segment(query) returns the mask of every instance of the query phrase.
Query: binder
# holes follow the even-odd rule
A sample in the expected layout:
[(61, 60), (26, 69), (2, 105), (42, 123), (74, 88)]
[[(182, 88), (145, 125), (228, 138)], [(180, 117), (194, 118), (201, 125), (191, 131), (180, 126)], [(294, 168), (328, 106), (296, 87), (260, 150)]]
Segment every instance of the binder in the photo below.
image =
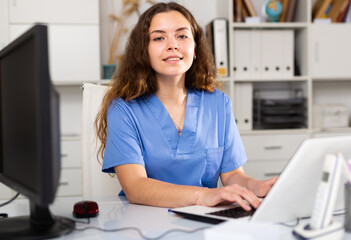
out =
[(253, 110), (252, 106), (253, 98), (253, 84), (248, 82), (248, 83), (244, 82), (246, 83), (239, 83), (235, 84), (235, 110), (234, 108), (235, 117), (238, 129), (241, 130), (252, 130), (252, 125), (253, 127), (252, 120), (252, 116)]
[(214, 56), (215, 64), (219, 76), (225, 76), (223, 77), (229, 76), (229, 68), (228, 45), (228, 31), (227, 26), (228, 24), (226, 19), (222, 19), (218, 18), (219, 19), (214, 19), (211, 23), (207, 25), (206, 30), (207, 28), (207, 33), (208, 39), (213, 39), (209, 41), (210, 46), (212, 49)]
[(250, 74), (251, 78), (260, 78), (262, 73), (262, 62), (261, 64), (262, 58), (261, 60), (262, 56), (261, 50), (262, 52), (262, 46), (261, 35), (262, 31), (260, 30), (252, 30), (251, 33), (251, 48), (250, 46), (251, 52), (251, 69)]
[(285, 77), (293, 77), (294, 75), (294, 31), (292, 30), (284, 30), (282, 35), (283, 37), (282, 42), (283, 40), (283, 50), (282, 48), (283, 53), (282, 58), (283, 56), (282, 63), (282, 76)]
[(234, 78), (239, 79), (246, 79), (251, 77), (251, 71), (252, 67), (251, 58), (252, 54), (251, 53), (251, 30), (238, 30), (233, 32), (234, 36), (233, 38), (234, 44)]
[(262, 78), (276, 78), (282, 76), (282, 70), (283, 64), (282, 66), (283, 54), (283, 30), (263, 30), (262, 33), (262, 67), (261, 65), (262, 71)]

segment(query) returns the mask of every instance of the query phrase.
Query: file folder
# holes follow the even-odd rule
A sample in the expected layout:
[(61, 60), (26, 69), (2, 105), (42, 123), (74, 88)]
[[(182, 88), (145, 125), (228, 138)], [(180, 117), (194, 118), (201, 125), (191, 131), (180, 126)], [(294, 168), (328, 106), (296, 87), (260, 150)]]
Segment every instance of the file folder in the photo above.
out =
[(282, 74), (283, 77), (293, 77), (294, 75), (294, 31), (292, 30), (284, 30), (283, 33), (283, 47)]
[(251, 78), (252, 64), (251, 43), (251, 30), (236, 30), (238, 31), (234, 31), (234, 39), (233, 37), (234, 45), (234, 78), (239, 79)]
[[(218, 18), (220, 19), (215, 19), (206, 27), (208, 39), (212, 37), (212, 42), (210, 39), (209, 43), (214, 55), (215, 65), (217, 69), (218, 75), (226, 77), (229, 76), (229, 59), (228, 54), (229, 56), (228, 49), (228, 24), (226, 19), (222, 19)], [(211, 35), (213, 36), (208, 36)]]
[(253, 123), (252, 118), (253, 110), (253, 84), (249, 82), (247, 83), (236, 83), (235, 86), (235, 105), (234, 103), (235, 108), (234, 110), (237, 126), (239, 130), (252, 130)]

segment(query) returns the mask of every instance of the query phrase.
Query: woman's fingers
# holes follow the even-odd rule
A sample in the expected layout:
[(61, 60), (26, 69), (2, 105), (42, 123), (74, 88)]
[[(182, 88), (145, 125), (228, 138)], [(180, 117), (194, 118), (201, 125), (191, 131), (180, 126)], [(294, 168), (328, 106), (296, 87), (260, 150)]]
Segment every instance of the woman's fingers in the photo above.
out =
[(233, 203), (235, 202), (247, 211), (251, 210), (251, 209), (250, 205), (255, 208), (256, 208), (260, 205), (260, 201), (253, 192), (246, 188), (236, 184), (233, 185), (224, 187), (223, 188), (211, 189), (206, 190), (206, 192), (203, 197), (205, 198), (203, 202), (205, 203), (204, 205), (210, 206), (214, 206), (226, 202)]

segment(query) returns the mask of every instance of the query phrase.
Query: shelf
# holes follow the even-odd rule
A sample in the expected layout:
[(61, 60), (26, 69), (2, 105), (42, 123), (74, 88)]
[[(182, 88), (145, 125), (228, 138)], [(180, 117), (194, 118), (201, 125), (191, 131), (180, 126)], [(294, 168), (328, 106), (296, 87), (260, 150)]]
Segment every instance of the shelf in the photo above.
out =
[(328, 82), (333, 81), (343, 81), (348, 82), (346, 81), (351, 81), (351, 77), (339, 78), (341, 77), (322, 77), (324, 78), (319, 77), (317, 78), (312, 78), (312, 82), (313, 81), (325, 82), (330, 81)]
[(276, 78), (278, 77), (270, 78), (262, 78), (256, 77), (258, 78), (254, 78), (236, 79), (234, 76), (234, 82), (277, 82), (275, 81), (282, 82), (295, 82), (308, 81), (308, 76), (296, 76), (287, 78), (286, 77), (282, 77)]
[(261, 130), (263, 129), (257, 130), (239, 130), (240, 134), (243, 135), (254, 135), (254, 136), (259, 135), (263, 135), (282, 134), (308, 134), (310, 133), (308, 129), (304, 128), (305, 129), (271, 129)]
[(84, 83), (97, 83), (101, 80), (90, 81), (86, 81), (82, 80), (80, 81), (52, 81), (53, 85), (56, 86), (79, 86), (83, 84)]
[(245, 29), (250, 28), (271, 29), (280, 29), (284, 28), (301, 29), (306, 28), (308, 27), (308, 23), (260, 23), (256, 24), (242, 23), (232, 23), (232, 27), (235, 28), (241, 28)]

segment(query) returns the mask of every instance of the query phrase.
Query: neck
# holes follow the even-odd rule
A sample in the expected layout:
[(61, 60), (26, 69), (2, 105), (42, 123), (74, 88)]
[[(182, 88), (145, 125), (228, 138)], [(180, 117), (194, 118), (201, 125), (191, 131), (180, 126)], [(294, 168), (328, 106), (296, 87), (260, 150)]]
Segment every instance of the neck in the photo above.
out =
[(167, 79), (159, 80), (158, 78), (158, 89), (156, 93), (155, 93), (158, 98), (165, 104), (183, 104), (185, 99), (187, 95), (187, 89), (184, 82), (184, 77), (182, 77), (178, 79)]

